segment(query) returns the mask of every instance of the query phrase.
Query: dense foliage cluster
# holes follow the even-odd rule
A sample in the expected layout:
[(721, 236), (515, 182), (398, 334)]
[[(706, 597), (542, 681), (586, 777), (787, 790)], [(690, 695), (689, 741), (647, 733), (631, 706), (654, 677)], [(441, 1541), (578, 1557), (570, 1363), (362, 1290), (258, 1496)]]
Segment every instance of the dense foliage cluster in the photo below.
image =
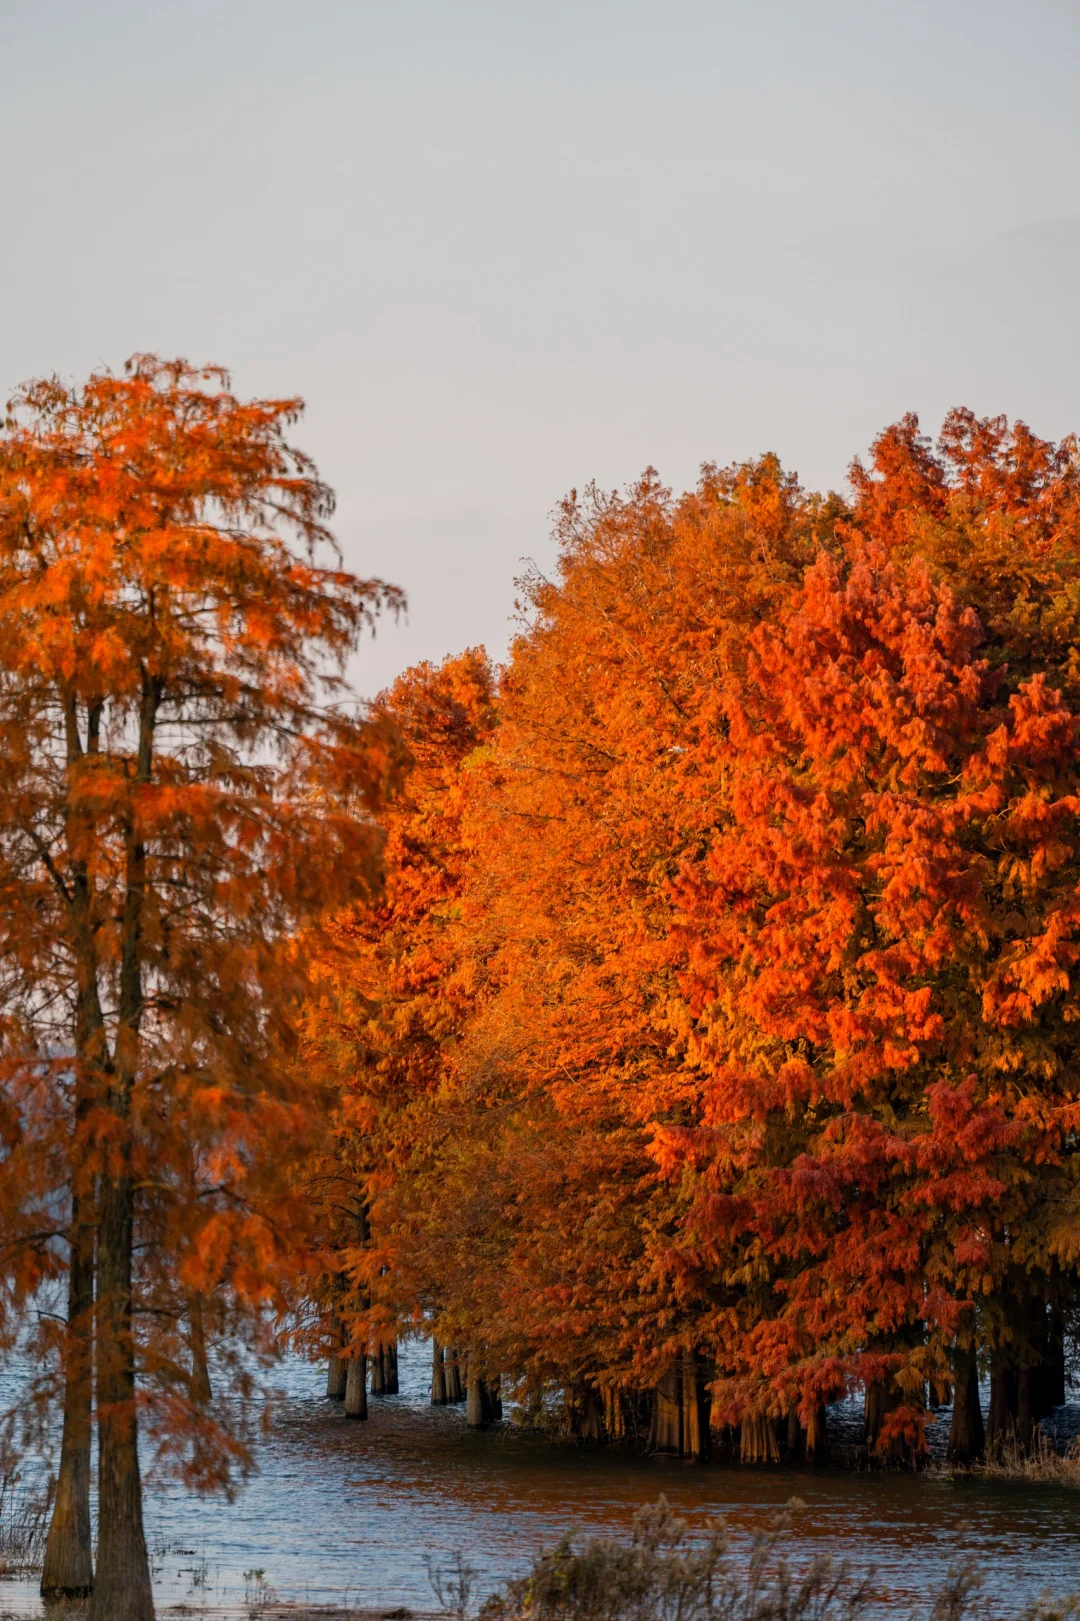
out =
[(697, 489), (676, 499), (649, 473), (623, 495), (575, 494), (561, 508), (559, 577), (524, 579), (524, 625), (501, 672), (475, 652), (404, 675), (377, 706), (402, 779), (384, 808), (386, 884), (381, 903), (343, 916), (309, 1020), (308, 1051), (342, 1087), (332, 1159), (364, 1219), (329, 1217), (328, 1306), (365, 1346), (421, 1324), (468, 1362), (470, 1386), (510, 1382), (529, 1412), (559, 1399), (576, 1434), (614, 1440), (630, 1434), (694, 1455), (723, 1443), (756, 1460), (824, 1452), (827, 1403), (861, 1388), (872, 1456), (912, 1460), (924, 1446), (928, 1401), (954, 1390), (952, 1455), (966, 1459), (984, 1447), (978, 1371), (991, 1372), (990, 1438), (1025, 1437), (1064, 1394), (1064, 1344), (1080, 1304), (1080, 1086), (1074, 1054), (1080, 953), (1080, 466), (1075, 445), (1041, 442), (1024, 425), (953, 411), (934, 447), (909, 417), (879, 437), (868, 466), (853, 465), (851, 501), (810, 495), (770, 457), (726, 470), (706, 466)]

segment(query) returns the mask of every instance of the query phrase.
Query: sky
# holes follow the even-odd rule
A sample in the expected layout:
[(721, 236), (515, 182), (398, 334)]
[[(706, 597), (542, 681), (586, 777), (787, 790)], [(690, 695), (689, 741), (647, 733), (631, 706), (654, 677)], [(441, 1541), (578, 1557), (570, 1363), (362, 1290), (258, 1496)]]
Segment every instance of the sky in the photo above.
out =
[(1047, 438), (1080, 429), (1080, 0), (490, 0), (0, 0), (0, 91), (5, 153), (0, 271), (0, 399), (26, 377), (54, 372), (74, 379), (143, 350), (227, 365), (241, 394), (304, 395), (308, 409), (296, 436), (338, 493), (337, 531), (349, 567), (405, 586), (408, 618), (383, 624), (354, 669), (360, 690), (373, 694), (406, 665), (480, 643), (504, 655), (523, 558), (551, 567), (550, 511), (570, 487), (623, 485), (650, 464), (676, 489), (693, 484), (702, 461), (728, 462), (772, 450), (811, 487), (842, 487), (850, 459), (907, 409), (933, 432), (951, 404), (1022, 418)]

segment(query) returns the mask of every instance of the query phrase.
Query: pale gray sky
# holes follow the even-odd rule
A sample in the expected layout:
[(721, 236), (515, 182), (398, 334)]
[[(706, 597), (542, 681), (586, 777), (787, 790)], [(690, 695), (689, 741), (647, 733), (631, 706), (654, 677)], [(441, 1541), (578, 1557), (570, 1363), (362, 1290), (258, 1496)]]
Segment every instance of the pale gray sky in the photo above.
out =
[(372, 691), (406, 664), (481, 640), (500, 655), (521, 555), (550, 556), (547, 513), (570, 485), (624, 483), (650, 462), (678, 487), (694, 481), (698, 464), (775, 450), (812, 485), (836, 485), (879, 427), (911, 408), (932, 428), (951, 403), (1022, 416), (1049, 437), (1080, 427), (1080, 0), (488, 0), (0, 0), (0, 83), (4, 152), (0, 390), (52, 369), (74, 376), (143, 348), (228, 364), (242, 392), (304, 393), (310, 405), (300, 436), (339, 493), (339, 531), (351, 566), (404, 584), (413, 603), (408, 626), (386, 626), (358, 668), (361, 685)]

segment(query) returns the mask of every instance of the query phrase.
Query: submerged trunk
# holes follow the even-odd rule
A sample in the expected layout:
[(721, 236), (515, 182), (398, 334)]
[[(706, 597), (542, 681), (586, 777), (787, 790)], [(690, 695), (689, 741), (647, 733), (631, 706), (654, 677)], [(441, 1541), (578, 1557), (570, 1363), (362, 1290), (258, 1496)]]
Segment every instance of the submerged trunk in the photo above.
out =
[(681, 1425), (678, 1371), (672, 1367), (660, 1380), (654, 1390), (650, 1442), (650, 1450), (679, 1453), (681, 1442)]
[(99, 1441), (99, 1525), (97, 1571), (90, 1611), (91, 1621), (153, 1621), (154, 1614), (142, 1509), (138, 1443), (132, 1309), (132, 1271), (134, 1195), (129, 1175), (103, 1177), (101, 1193), (98, 1241), (98, 1275), (99, 1283), (97, 1405)]
[(1003, 1348), (994, 1348), (991, 1353), (990, 1397), (986, 1430), (986, 1444), (989, 1451), (998, 1452), (1006, 1441), (1015, 1435), (1018, 1397), (1018, 1376)]
[(474, 1428), (485, 1428), (502, 1417), (502, 1409), (498, 1378), (489, 1381), (479, 1377), (473, 1377), (470, 1372), (467, 1391), (467, 1401), (466, 1420), (468, 1426)]
[(69, 1275), (67, 1336), (65, 1340), (63, 1428), (59, 1471), (42, 1572), (41, 1593), (46, 1598), (87, 1597), (93, 1585), (90, 1491), (92, 1424), (93, 1264), (93, 1229), (82, 1219), (82, 1201), (77, 1197), (72, 1200), (72, 1241)]
[(605, 1428), (602, 1398), (597, 1390), (590, 1386), (567, 1392), (566, 1399), (567, 1416), (571, 1433), (578, 1441), (601, 1442), (605, 1439)]
[(205, 1406), (212, 1401), (212, 1388), (209, 1371), (205, 1328), (203, 1296), (195, 1292), (190, 1298), (189, 1309), (192, 1366), (191, 1379), (191, 1397), (195, 1403)]
[(370, 1387), (372, 1396), (385, 1394), (385, 1354), (383, 1346), (379, 1346), (372, 1354), (370, 1359), (371, 1379)]
[(604, 1425), (607, 1437), (611, 1441), (622, 1441), (626, 1435), (626, 1423), (624, 1407), (620, 1392), (616, 1387), (611, 1385), (603, 1387)]
[(680, 1448), (682, 1455), (700, 1460), (705, 1456), (708, 1431), (707, 1417), (704, 1412), (704, 1395), (703, 1384), (697, 1359), (693, 1353), (686, 1353), (683, 1358), (681, 1372), (681, 1427)]
[(353, 1419), (366, 1420), (368, 1416), (367, 1397), (367, 1356), (362, 1352), (348, 1360), (345, 1399), (345, 1416)]
[(457, 1347), (448, 1347), (445, 1364), (446, 1372), (446, 1401), (453, 1404), (464, 1402), (466, 1396), (465, 1383), (462, 1378), (461, 1361)]
[(829, 1463), (829, 1453), (827, 1409), (824, 1403), (819, 1403), (811, 1412), (806, 1431), (805, 1444), (805, 1458), (808, 1463), (819, 1465)]
[(399, 1393), (398, 1362), (396, 1342), (390, 1342), (382, 1348), (381, 1363), (382, 1394), (393, 1395)]
[(434, 1338), (432, 1342), (433, 1355), (432, 1370), (431, 1403), (435, 1405), (445, 1405), (447, 1401), (446, 1374), (443, 1347)]
[[(337, 1352), (333, 1352), (328, 1359), (327, 1384), (327, 1396), (332, 1399), (344, 1399), (347, 1379), (347, 1365), (345, 1359)], [(344, 1343), (343, 1325), (339, 1322), (334, 1324), (333, 1335), (339, 1345)]]
[(1032, 1407), (1032, 1369), (1025, 1364), (1018, 1370), (1015, 1433), (1018, 1446), (1026, 1453), (1031, 1447), (1034, 1436), (1034, 1417)]
[(957, 1346), (953, 1354), (954, 1382), (952, 1416), (946, 1456), (950, 1462), (969, 1463), (983, 1454), (985, 1439), (979, 1392), (977, 1358), (975, 1345), (964, 1347)]
[(775, 1463), (781, 1461), (774, 1422), (763, 1413), (743, 1418), (740, 1429), (740, 1461), (748, 1463)]

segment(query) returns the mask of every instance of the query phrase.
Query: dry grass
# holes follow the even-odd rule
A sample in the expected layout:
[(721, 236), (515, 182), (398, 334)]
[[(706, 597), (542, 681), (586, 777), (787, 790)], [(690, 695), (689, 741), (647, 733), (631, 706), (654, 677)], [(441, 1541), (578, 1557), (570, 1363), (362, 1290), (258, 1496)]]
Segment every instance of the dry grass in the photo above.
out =
[(1037, 1427), (1031, 1449), (1022, 1449), (1011, 1435), (993, 1455), (972, 1466), (970, 1472), (984, 1477), (1080, 1487), (1080, 1437), (1076, 1438), (1064, 1452), (1060, 1453), (1041, 1427)]

